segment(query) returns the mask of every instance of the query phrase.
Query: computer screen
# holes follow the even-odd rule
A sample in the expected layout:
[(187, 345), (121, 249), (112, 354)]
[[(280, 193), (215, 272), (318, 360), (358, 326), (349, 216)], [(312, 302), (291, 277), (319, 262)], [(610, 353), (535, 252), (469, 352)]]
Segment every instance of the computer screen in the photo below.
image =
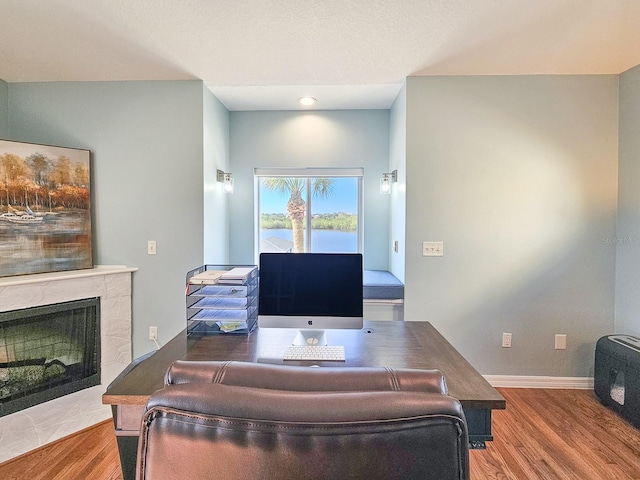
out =
[[(349, 329), (359, 329), (363, 327), (363, 266), (361, 254), (329, 253), (262, 253), (260, 257), (259, 272), (259, 291), (258, 324), (260, 328), (293, 328), (301, 330)], [(326, 339), (318, 339), (319, 344), (325, 343)]]

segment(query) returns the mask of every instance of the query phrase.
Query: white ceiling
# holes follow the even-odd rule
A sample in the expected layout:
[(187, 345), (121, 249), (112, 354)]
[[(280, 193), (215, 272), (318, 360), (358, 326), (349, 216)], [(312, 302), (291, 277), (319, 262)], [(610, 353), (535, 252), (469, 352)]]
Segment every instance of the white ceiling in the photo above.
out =
[(618, 74), (640, 63), (640, 0), (53, 0), (0, 0), (0, 79), (10, 82), (156, 80), (201, 79), (230, 110), (298, 109), (297, 98), (306, 94), (318, 98), (317, 109), (363, 108), (389, 108), (407, 75)]

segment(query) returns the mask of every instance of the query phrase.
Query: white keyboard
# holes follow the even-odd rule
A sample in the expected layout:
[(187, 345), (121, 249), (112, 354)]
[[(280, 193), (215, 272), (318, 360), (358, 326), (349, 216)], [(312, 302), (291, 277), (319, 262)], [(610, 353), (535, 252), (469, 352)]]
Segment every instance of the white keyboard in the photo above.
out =
[(286, 348), (284, 356), (284, 360), (294, 360), (333, 361), (345, 361), (345, 351), (344, 346), (320, 345), (311, 346), (303, 345), (291, 345)]

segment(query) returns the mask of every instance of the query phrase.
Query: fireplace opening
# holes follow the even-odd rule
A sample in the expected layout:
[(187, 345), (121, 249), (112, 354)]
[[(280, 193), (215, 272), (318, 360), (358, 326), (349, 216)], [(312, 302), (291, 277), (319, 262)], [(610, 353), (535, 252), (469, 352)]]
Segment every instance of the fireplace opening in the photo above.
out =
[(100, 302), (98, 297), (0, 313), (0, 417), (87, 388), (100, 384)]

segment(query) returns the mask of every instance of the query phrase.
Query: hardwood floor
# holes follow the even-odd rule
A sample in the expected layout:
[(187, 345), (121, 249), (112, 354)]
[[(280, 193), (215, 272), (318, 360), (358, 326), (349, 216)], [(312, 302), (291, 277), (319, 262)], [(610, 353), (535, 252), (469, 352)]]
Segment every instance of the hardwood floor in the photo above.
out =
[(120, 466), (116, 440), (112, 420), (108, 420), (64, 438), (8, 461), (0, 464), (0, 479), (7, 480), (123, 480)]
[(506, 389), (499, 389), (507, 401), (507, 410), (493, 412), (493, 430), (495, 441), (487, 443), (487, 450), (475, 450), (470, 452), (471, 480), (500, 479), (541, 479), (610, 480), (640, 479), (640, 431), (600, 404), (591, 390)]
[[(640, 479), (640, 430), (635, 428), (599, 403), (591, 390), (508, 389), (500, 388), (507, 401), (507, 410), (493, 412), (494, 442), (488, 442), (486, 450), (470, 451), (471, 480), (566, 480), (611, 480)], [(0, 465), (0, 478), (4, 480), (122, 480), (112, 422), (107, 421)]]

